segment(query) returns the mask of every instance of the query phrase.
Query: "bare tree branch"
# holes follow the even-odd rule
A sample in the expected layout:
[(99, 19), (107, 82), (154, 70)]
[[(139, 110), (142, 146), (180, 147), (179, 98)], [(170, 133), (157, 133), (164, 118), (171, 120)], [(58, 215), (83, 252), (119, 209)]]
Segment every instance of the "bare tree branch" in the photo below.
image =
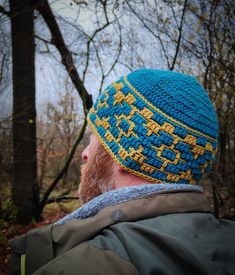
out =
[(180, 22), (179, 30), (179, 34), (176, 47), (174, 58), (173, 59), (171, 67), (170, 65), (170, 70), (173, 70), (176, 62), (180, 46), (182, 33), (183, 24), (184, 20), (184, 16), (186, 11), (188, 0), (185, 0), (184, 3), (183, 9)]
[[(38, 183), (41, 188), (43, 181), (43, 180), (46, 174), (46, 160), (48, 156), (48, 152), (52, 143), (53, 143), (55, 137), (54, 133), (50, 138), (43, 151), (41, 159), (40, 167), (41, 173), (38, 180)], [(40, 139), (38, 138), (41, 143), (43, 143), (43, 139)]]
[(90, 58), (90, 46), (94, 39), (96, 35), (107, 27), (111, 24), (108, 18), (107, 14), (106, 3), (108, 1), (101, 1), (104, 11), (106, 23), (102, 26), (95, 30), (93, 34), (89, 38), (87, 42), (87, 57), (84, 71), (83, 72), (83, 81), (85, 81), (85, 77), (88, 69)]
[(40, 40), (46, 44), (52, 44), (52, 42), (41, 37), (35, 34), (34, 36), (36, 36), (34, 37)]
[(3, 72), (4, 66), (6, 55), (7, 54), (4, 54), (2, 59), (0, 73), (0, 84), (3, 78)]
[(0, 5), (0, 13), (2, 13), (2, 14), (7, 16), (10, 17), (11, 15), (11, 13), (4, 8), (4, 7)]
[(43, 197), (40, 202), (40, 206), (41, 210), (43, 209), (46, 204), (51, 193), (54, 189), (64, 174), (67, 170), (72, 160), (77, 147), (81, 140), (84, 134), (86, 127), (87, 124), (86, 115), (85, 116), (84, 121), (81, 129), (76, 141), (75, 142), (67, 158), (63, 167), (59, 173), (51, 184), (47, 191), (45, 193)]
[(162, 40), (160, 36), (153, 31), (144, 21), (143, 18), (141, 18), (139, 14), (134, 10), (132, 6), (131, 6), (129, 1), (125, 0), (125, 2), (128, 6), (132, 12), (141, 22), (146, 29), (156, 38), (157, 38), (160, 43), (160, 45), (164, 54), (164, 56), (166, 60), (168, 68), (172, 67), (170, 65), (169, 58), (166, 51), (165, 47)]
[(40, 14), (41, 14), (49, 29), (52, 37), (51, 42), (57, 49), (61, 56), (62, 62), (66, 69), (74, 85), (82, 100), (85, 117), (83, 125), (77, 139), (72, 148), (65, 162), (63, 167), (49, 187), (40, 202), (40, 210), (42, 211), (47, 202), (50, 195), (63, 176), (66, 172), (72, 160), (77, 147), (81, 140), (84, 134), (87, 123), (86, 118), (88, 112), (92, 105), (92, 97), (88, 93), (84, 86), (84, 82), (80, 78), (75, 66), (72, 55), (65, 43), (59, 27), (53, 14), (49, 4), (47, 0), (40, 0), (36, 7)]
[(58, 196), (60, 197), (55, 197), (48, 199), (47, 204), (62, 202), (64, 202), (70, 200), (79, 200), (79, 197), (67, 196)]
[(92, 98), (87, 91), (76, 69), (71, 52), (69, 50), (66, 45), (58, 25), (53, 14), (49, 4), (47, 0), (41, 0), (37, 6), (36, 7), (44, 19), (50, 31), (52, 36), (51, 43), (55, 45), (55, 46), (58, 50), (61, 56), (63, 65), (64, 65), (70, 77), (82, 100), (85, 113), (89, 112), (88, 111), (91, 107), (93, 103), (92, 102)]
[(34, 37), (43, 42), (44, 42), (45, 45), (47, 50), (45, 51), (40, 50), (40, 53), (49, 53), (50, 51), (48, 44), (51, 44), (52, 45), (51, 41), (49, 41), (43, 38), (38, 36), (38, 35), (35, 34), (34, 36), (36, 36)]
[(212, 39), (213, 31), (211, 29), (212, 22), (212, 18), (213, 14), (216, 9), (217, 5), (213, 3), (212, 2), (211, 13), (210, 11), (209, 21), (207, 25), (207, 28), (209, 40), (209, 48), (210, 46), (208, 57), (207, 55), (207, 59), (208, 63), (207, 62), (204, 78), (204, 83), (203, 83), (205, 88), (207, 89), (208, 83), (208, 76), (209, 72), (211, 69), (213, 54), (213, 43)]
[[(101, 70), (102, 75), (100, 83), (99, 92), (100, 94), (101, 92), (103, 87), (104, 81), (109, 75), (111, 73), (118, 62), (120, 56), (122, 51), (122, 38), (121, 27), (117, 19), (119, 35), (119, 41), (117, 55), (115, 59), (107, 72), (108, 73), (104, 73), (103, 65), (100, 58), (99, 52), (95, 44), (94, 45), (95, 50), (97, 59), (99, 64), (99, 66)], [(115, 13), (114, 15), (117, 20)]]

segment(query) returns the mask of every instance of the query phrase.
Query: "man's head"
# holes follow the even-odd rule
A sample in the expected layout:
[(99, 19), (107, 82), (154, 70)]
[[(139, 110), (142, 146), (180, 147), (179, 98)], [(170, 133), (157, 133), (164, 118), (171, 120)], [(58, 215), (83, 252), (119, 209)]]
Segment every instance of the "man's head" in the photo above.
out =
[(131, 174), (150, 182), (159, 183), (196, 184), (205, 172), (209, 170), (217, 148), (218, 126), (217, 118), (212, 104), (206, 92), (194, 77), (169, 71), (164, 71), (141, 69), (121, 78), (106, 88), (94, 105), (88, 116), (88, 121), (93, 133), (102, 145), (108, 157), (112, 159), (118, 167)]

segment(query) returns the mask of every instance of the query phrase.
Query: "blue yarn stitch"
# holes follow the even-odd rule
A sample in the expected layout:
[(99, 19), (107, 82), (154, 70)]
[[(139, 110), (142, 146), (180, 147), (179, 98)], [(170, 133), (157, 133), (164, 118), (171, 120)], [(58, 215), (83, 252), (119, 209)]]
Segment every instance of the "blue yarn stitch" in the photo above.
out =
[(152, 103), (170, 116), (175, 118), (185, 124), (191, 127), (211, 136), (212, 137), (217, 138), (218, 134), (218, 123), (214, 108), (206, 92), (200, 84), (194, 77), (180, 73), (162, 70), (140, 69), (128, 75), (127, 78), (136, 89), (142, 94)]

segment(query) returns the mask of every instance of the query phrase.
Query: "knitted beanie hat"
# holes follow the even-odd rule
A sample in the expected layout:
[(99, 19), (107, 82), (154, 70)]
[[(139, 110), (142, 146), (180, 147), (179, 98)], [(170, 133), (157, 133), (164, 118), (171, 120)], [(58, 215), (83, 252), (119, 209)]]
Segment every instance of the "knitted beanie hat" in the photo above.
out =
[(210, 170), (211, 164), (216, 152), (218, 133), (218, 121), (212, 104), (206, 92), (194, 77), (170, 71), (164, 71), (148, 69), (141, 69), (131, 73), (108, 86), (100, 95), (88, 115), (88, 121), (93, 131), (114, 160), (120, 164), (127, 171), (156, 183), (164, 183), (162, 182), (185, 184), (190, 183), (195, 185), (205, 172)]

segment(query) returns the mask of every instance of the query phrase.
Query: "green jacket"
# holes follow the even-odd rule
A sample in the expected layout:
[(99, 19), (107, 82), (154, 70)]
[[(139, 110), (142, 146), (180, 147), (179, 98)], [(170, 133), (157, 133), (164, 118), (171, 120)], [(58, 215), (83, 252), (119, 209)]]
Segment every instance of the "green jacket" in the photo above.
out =
[(69, 275), (103, 275), (142, 274), (146, 275), (209, 274), (235, 274), (235, 222), (215, 218), (211, 212), (207, 199), (201, 193), (193, 192), (173, 192), (165, 194), (157, 194), (107, 207), (94, 216), (83, 220), (79, 219), (69, 221), (62, 225), (56, 224), (33, 230), (22, 237), (11, 241), (13, 253), (8, 274), (31, 274), (38, 275), (47, 274), (60, 275), (64, 274)]

